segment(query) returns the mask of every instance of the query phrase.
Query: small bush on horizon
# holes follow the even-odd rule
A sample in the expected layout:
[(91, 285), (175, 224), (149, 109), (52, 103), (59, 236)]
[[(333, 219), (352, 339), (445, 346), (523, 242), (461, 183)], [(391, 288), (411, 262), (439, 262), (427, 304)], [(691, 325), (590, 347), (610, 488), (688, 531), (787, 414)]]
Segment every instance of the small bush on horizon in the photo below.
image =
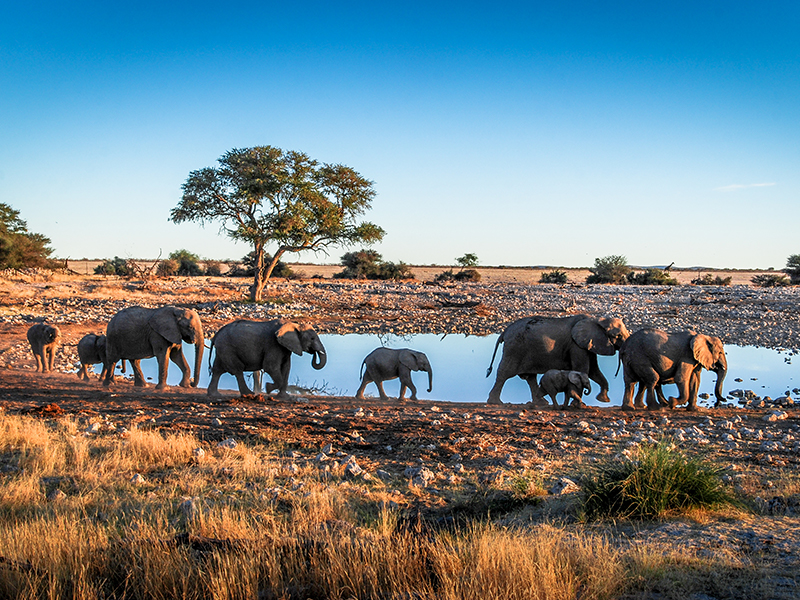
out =
[(796, 285), (800, 284), (800, 254), (792, 254), (787, 259), (786, 267), (783, 271), (789, 275), (792, 284)]
[(395, 263), (383, 261), (381, 256), (377, 251), (363, 249), (359, 251), (345, 253), (341, 258), (341, 263), (345, 268), (339, 273), (334, 274), (332, 278), (341, 279), (369, 279), (378, 280), (415, 279), (410, 266), (403, 262)]
[(169, 254), (168, 259), (177, 262), (178, 266), (175, 274), (182, 276), (198, 276), (202, 274), (202, 270), (198, 264), (199, 256), (184, 249), (180, 249)]
[(549, 272), (543, 272), (540, 277), (539, 282), (541, 283), (562, 284), (566, 284), (568, 280), (567, 272), (556, 269)]
[(124, 277), (131, 276), (133, 272), (129, 265), (127, 260), (119, 257), (115, 256), (113, 260), (106, 259), (100, 264), (95, 267), (94, 273), (100, 275), (115, 275)]
[(155, 274), (159, 277), (166, 277), (173, 276), (177, 275), (180, 264), (178, 261), (170, 258), (159, 261)]
[(478, 266), (478, 256), (473, 253), (467, 253), (462, 256), (455, 259), (457, 263), (462, 269), (473, 268)]
[(776, 287), (783, 287), (791, 285), (791, 280), (784, 275), (776, 273), (772, 274), (760, 274), (751, 278), (751, 282), (756, 286), (765, 288)]
[(465, 269), (455, 272), (451, 269), (442, 272), (434, 277), (434, 281), (438, 283), (444, 283), (453, 281), (464, 282), (476, 282), (480, 281), (481, 277), (480, 273), (474, 269)]
[(221, 267), (222, 263), (220, 261), (212, 259), (204, 259), (204, 268), (205, 266), (204, 274), (207, 276), (219, 277), (222, 273)]
[(623, 284), (627, 282), (628, 275), (632, 272), (632, 268), (628, 265), (626, 256), (620, 255), (610, 255), (602, 258), (595, 258), (594, 266), (589, 269), (592, 274), (587, 277), (586, 283)]
[(727, 286), (731, 284), (732, 278), (731, 276), (723, 278), (718, 275), (716, 277), (712, 277), (711, 273), (707, 273), (690, 281), (695, 285), (706, 285)]
[(671, 444), (661, 442), (655, 445), (640, 446), (629, 460), (620, 461), (611, 459), (601, 465), (583, 480), (583, 491), (584, 507), (588, 518), (653, 519), (694, 508), (708, 508), (733, 503), (733, 498), (722, 482), (723, 468), (712, 465), (697, 457), (689, 458)]
[(632, 272), (627, 275), (628, 282), (634, 285), (677, 285), (678, 281), (669, 275), (669, 273), (666, 269), (650, 268), (641, 273), (636, 273)]

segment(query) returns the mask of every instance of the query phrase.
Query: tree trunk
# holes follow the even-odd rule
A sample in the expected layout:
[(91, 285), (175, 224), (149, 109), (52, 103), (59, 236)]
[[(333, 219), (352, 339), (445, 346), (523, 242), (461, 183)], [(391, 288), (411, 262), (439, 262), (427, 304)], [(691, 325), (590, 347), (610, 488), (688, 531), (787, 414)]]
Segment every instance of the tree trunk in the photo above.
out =
[(254, 302), (260, 302), (262, 298), (263, 290), (267, 279), (264, 276), (264, 244), (256, 244), (254, 249), (255, 253), (254, 278), (254, 282), (250, 289), (250, 300)]

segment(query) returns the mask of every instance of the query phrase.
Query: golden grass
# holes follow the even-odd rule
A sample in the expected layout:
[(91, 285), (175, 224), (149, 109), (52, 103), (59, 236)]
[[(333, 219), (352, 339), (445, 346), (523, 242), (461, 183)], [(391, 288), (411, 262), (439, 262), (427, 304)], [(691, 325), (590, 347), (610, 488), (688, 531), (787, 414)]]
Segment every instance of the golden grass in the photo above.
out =
[[(667, 598), (711, 585), (722, 589), (743, 572), (752, 577), (740, 555), (722, 556), (706, 561), (647, 545), (625, 548), (587, 530), (543, 525), (507, 529), (484, 521), (447, 532), (422, 531), (406, 524), (400, 512), (387, 509), (380, 501), (388, 496), (382, 482), (351, 483), (335, 475), (322, 478), (308, 467), (290, 476), (269, 447), (241, 443), (233, 450), (217, 449), (187, 434), (164, 435), (156, 431), (133, 430), (124, 435), (86, 435), (84, 426), (71, 419), (52, 421), (0, 414), (0, 463), (18, 469), (0, 479), (0, 598), (149, 598), (223, 599), (298, 598), (542, 599), (609, 599), (657, 588)], [(541, 483), (528, 479), (511, 482), (514, 493), (535, 497)], [(195, 512), (188, 514), (182, 507), (185, 497), (193, 498)], [(54, 501), (46, 498), (56, 488), (66, 495)], [(198, 461), (192, 450), (204, 446), (206, 456)], [(145, 477), (143, 482), (130, 481), (135, 472)]]

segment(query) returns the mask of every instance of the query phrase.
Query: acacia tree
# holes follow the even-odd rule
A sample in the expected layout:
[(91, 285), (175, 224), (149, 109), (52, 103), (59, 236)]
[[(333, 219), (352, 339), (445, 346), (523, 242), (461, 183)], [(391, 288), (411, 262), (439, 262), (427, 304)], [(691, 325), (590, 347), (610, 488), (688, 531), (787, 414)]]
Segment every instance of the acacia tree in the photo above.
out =
[[(358, 218), (370, 208), (375, 193), (371, 182), (349, 167), (337, 164), (320, 164), (304, 153), (266, 146), (242, 149), (232, 149), (218, 159), (219, 166), (192, 171), (182, 187), (183, 195), (178, 205), (172, 209), (170, 219), (177, 224), (186, 221), (220, 221), (222, 229), (232, 238), (252, 244), (255, 259), (254, 282), (250, 291), (250, 299), (260, 302), (265, 284), (284, 252), (321, 251), (332, 245), (368, 244), (381, 240), (385, 230), (370, 222), (359, 222)], [(265, 261), (266, 246), (271, 243), (277, 246), (269, 262)]]
[(0, 268), (49, 267), (53, 261), (49, 258), (53, 251), (49, 246), (51, 240), (43, 234), (28, 232), (26, 221), (20, 218), (20, 212), (5, 203), (0, 203)]

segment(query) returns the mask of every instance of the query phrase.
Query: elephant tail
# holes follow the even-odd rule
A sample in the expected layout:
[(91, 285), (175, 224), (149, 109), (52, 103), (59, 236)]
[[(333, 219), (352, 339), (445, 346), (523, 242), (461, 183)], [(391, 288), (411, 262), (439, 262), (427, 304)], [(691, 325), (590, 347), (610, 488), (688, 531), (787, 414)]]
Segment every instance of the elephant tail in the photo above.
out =
[(213, 339), (212, 337), (211, 343), (209, 347), (208, 360), (208, 368), (210, 375), (212, 372), (212, 362), (211, 360), (214, 347), (215, 339), (215, 335)]
[(487, 379), (492, 372), (493, 367), (493, 363), (500, 343), (504, 341), (503, 337), (504, 333), (501, 333), (496, 343), (490, 364), (488, 368), (486, 374)]
[(615, 373), (615, 378), (617, 377), (621, 366), (622, 358), (622, 353), (619, 353), (618, 358), (618, 364), (617, 369)]
[(362, 360), (362, 364), (360, 370), (359, 379), (362, 379), (363, 377), (364, 368), (366, 363), (366, 359), (365, 358), (363, 362)]

